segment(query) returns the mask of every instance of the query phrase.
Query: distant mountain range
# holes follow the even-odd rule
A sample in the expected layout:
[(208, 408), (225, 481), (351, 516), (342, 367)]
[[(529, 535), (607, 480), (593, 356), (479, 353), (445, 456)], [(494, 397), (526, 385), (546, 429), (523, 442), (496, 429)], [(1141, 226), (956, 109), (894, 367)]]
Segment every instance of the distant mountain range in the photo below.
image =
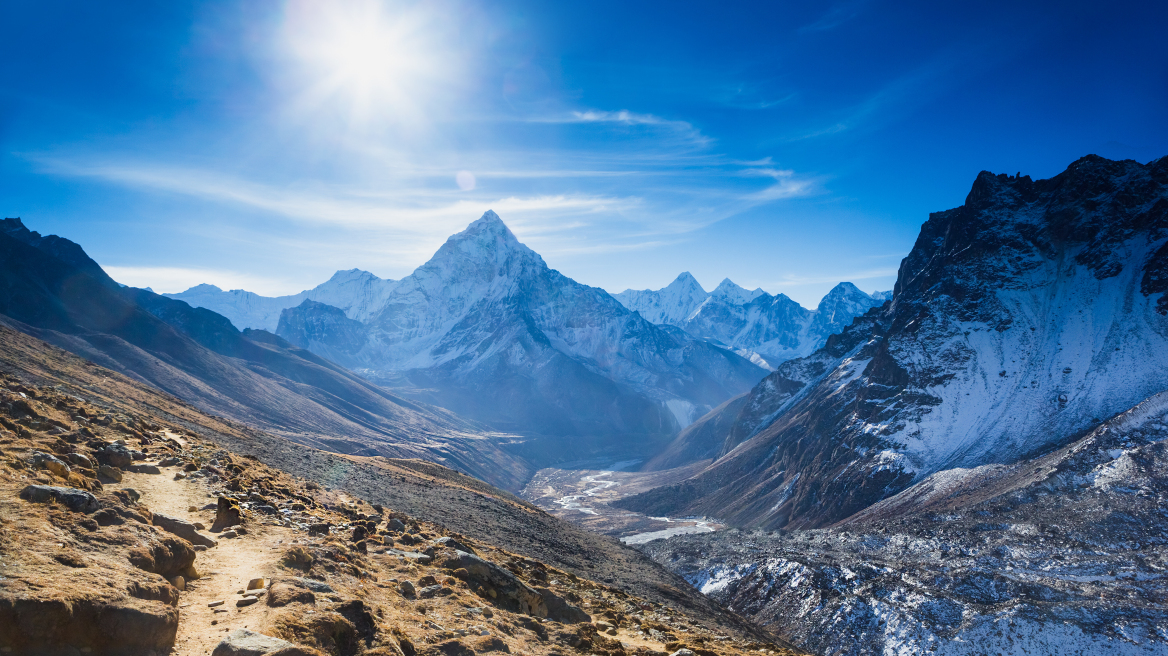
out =
[(336, 272), (329, 280), (314, 288), (294, 295), (267, 297), (243, 290), (224, 291), (214, 285), (200, 284), (181, 293), (162, 295), (170, 298), (183, 301), (194, 307), (206, 308), (226, 317), (240, 330), (251, 328), (276, 332), (282, 310), (298, 306), (307, 299), (340, 308), (351, 318), (364, 322), (385, 304), (397, 281), (379, 278), (371, 273), (357, 269)]
[(744, 397), (727, 403), (680, 436), (669, 449), (680, 454), (713, 449), (718, 461), (692, 479), (617, 502), (622, 507), (657, 515), (711, 515), (740, 526), (811, 527), (831, 525), (937, 471), (1016, 461), (1068, 444), (1109, 418), (1168, 388), (1168, 157), (1145, 164), (1088, 156), (1049, 180), (980, 173), (962, 207), (930, 215), (909, 255), (902, 262), (892, 301), (868, 311), (810, 356), (785, 362)]
[(827, 295), (816, 311), (807, 311), (786, 296), (746, 291), (727, 280), (708, 295), (688, 273), (661, 291), (626, 292), (614, 296), (580, 284), (548, 268), (540, 257), (517, 240), (496, 213), (490, 212), (453, 237), (428, 262), (400, 281), (384, 280), (361, 270), (340, 271), (324, 284), (296, 295), (268, 298), (241, 290), (226, 292), (205, 284), (168, 297), (220, 312), (239, 326), (264, 327), (295, 344), (361, 373), (368, 378), (503, 430), (548, 435), (651, 435), (640, 455), (648, 456), (670, 436), (727, 399), (744, 392), (778, 362), (813, 350), (857, 315), (884, 300), (844, 282)]
[(391, 287), (381, 304), (363, 319), (334, 305), (307, 300), (282, 312), (276, 333), (289, 341), (361, 372), (367, 377), (506, 431), (559, 436), (619, 437), (624, 444), (652, 450), (658, 443), (729, 397), (746, 391), (765, 375), (765, 371), (732, 352), (672, 328), (659, 327), (628, 310), (602, 290), (582, 285), (547, 267), (541, 257), (519, 242), (495, 213), (489, 211), (463, 231), (451, 237), (429, 261)]
[(808, 310), (783, 294), (771, 295), (760, 289), (749, 291), (726, 279), (708, 294), (688, 272), (683, 272), (668, 286), (659, 290), (627, 290), (613, 296), (624, 305), (654, 323), (676, 326), (695, 336), (724, 346), (770, 370), (789, 359), (806, 356), (823, 346), (829, 336), (838, 333), (856, 317), (891, 298), (891, 292), (864, 293), (849, 282), (841, 282), (822, 299), (816, 310)]
[(0, 220), (0, 322), (169, 393), (212, 414), (237, 420), (296, 441), (339, 452), (435, 460), (515, 490), (530, 473), (527, 462), (500, 448), (515, 436), (491, 434), (486, 428), (443, 409), (399, 397), (337, 365), (263, 330), (239, 331), (222, 315), (147, 291), (119, 286), (77, 244), (58, 236), (43, 236), (27, 229), (19, 219)]

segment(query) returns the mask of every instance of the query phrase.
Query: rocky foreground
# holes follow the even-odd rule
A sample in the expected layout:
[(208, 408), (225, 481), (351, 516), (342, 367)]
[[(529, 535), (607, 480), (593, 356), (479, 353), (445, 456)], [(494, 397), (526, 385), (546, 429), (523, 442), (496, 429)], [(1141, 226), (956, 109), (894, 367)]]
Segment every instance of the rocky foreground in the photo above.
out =
[[(461, 520), (477, 511), (505, 518), (529, 515), (537, 532), (562, 523), (492, 487), (427, 462), (380, 460), (376, 466), (299, 447), (279, 449), (279, 438), (244, 432), (138, 384), (17, 333), (6, 331), (0, 388), (0, 654), (379, 654), (570, 653), (620, 655), (796, 653), (751, 625), (720, 610), (663, 575), (619, 571), (641, 556), (609, 539), (593, 553), (563, 553), (551, 563), (530, 556), (548, 546), (512, 549), (481, 539), (498, 526)], [(298, 477), (227, 447), (246, 443), (275, 460), (299, 458), (316, 480)], [(379, 486), (385, 492), (375, 500), (350, 492)], [(576, 534), (565, 524), (558, 545), (571, 544)], [(580, 577), (591, 570), (616, 584)], [(504, 504), (514, 515), (490, 510)]]

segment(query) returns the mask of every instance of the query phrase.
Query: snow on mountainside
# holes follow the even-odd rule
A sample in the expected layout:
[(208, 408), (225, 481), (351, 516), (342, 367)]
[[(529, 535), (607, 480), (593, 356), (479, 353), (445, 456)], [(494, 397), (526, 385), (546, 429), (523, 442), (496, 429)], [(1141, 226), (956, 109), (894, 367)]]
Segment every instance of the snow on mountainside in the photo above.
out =
[(824, 345), (828, 336), (839, 332), (856, 317), (891, 297), (887, 291), (869, 295), (847, 282), (840, 283), (824, 297), (815, 311), (809, 311), (783, 294), (771, 295), (760, 289), (749, 291), (725, 278), (713, 292), (706, 293), (687, 271), (662, 290), (627, 290), (613, 296), (626, 307), (637, 312), (653, 323), (677, 326), (695, 336), (727, 347), (770, 370), (787, 360), (808, 355)]
[(351, 319), (364, 321), (381, 308), (397, 281), (379, 278), (371, 273), (357, 269), (336, 272), (329, 280), (314, 288), (291, 296), (267, 297), (243, 290), (224, 291), (214, 285), (201, 284), (180, 293), (162, 295), (170, 298), (184, 301), (194, 307), (206, 308), (226, 317), (240, 330), (248, 328), (276, 331), (281, 311), (301, 304), (306, 299), (338, 307)]
[(1168, 386), (1168, 158), (1142, 164), (1088, 156), (1049, 181), (980, 173), (962, 207), (932, 215), (900, 269), (892, 302), (866, 313), (809, 358), (787, 362), (752, 391), (733, 423), (742, 442), (696, 478), (619, 502), (625, 507), (662, 515), (707, 514), (747, 526), (823, 526), (848, 516), (934, 472), (949, 468), (1013, 462), (1031, 453), (1062, 444)]
[(689, 272), (683, 272), (668, 286), (660, 290), (626, 290), (613, 296), (627, 308), (640, 313), (643, 318), (655, 324), (666, 324), (679, 326), (710, 296)]
[(519, 242), (494, 212), (488, 212), (462, 232), (451, 237), (429, 261), (393, 286), (379, 310), (363, 322), (364, 334), (334, 316), (326, 319), (327, 306), (302, 306), (283, 312), (276, 332), (293, 343), (324, 354), (375, 379), (428, 390), (426, 399), (507, 430), (566, 435), (668, 435), (728, 398), (747, 390), (766, 373), (741, 357), (672, 328), (659, 328), (626, 308), (602, 290), (582, 285), (547, 267), (540, 256)]

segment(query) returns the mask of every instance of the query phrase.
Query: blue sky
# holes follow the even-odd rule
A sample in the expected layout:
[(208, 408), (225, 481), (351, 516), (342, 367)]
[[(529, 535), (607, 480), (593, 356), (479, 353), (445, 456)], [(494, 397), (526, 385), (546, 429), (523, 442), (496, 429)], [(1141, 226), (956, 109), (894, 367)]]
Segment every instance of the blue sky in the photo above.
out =
[(338, 269), (358, 267), (392, 279), (407, 275), (453, 233), (492, 208), (551, 266), (586, 284), (608, 289), (659, 288), (687, 269), (709, 290), (725, 277), (812, 305), (836, 282), (848, 279), (867, 291), (889, 288), (927, 213), (960, 205), (979, 170), (1049, 177), (1085, 153), (1145, 161), (1168, 154), (1168, 48), (1164, 48), (1165, 3), (891, 2), (421, 2), (107, 3), (6, 1), (0, 7), (5, 33), (0, 71), (0, 210), (37, 230), (75, 239), (121, 282), (175, 292), (202, 281), (275, 295), (314, 286)]

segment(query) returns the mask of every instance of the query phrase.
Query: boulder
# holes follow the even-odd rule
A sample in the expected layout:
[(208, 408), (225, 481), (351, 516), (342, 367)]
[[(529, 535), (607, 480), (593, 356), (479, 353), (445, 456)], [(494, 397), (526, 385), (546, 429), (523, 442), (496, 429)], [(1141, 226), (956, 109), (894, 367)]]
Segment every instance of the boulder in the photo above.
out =
[(152, 474), (161, 474), (161, 470), (157, 466), (148, 464), (131, 464), (127, 470), (133, 473)]
[(133, 454), (122, 442), (117, 443), (107, 444), (95, 453), (95, 455), (100, 463), (105, 464), (125, 470), (133, 463)]
[(153, 513), (153, 524), (166, 531), (182, 538), (193, 544), (213, 547), (217, 545), (216, 541), (197, 532), (195, 524), (180, 519), (174, 518), (157, 513)]
[(123, 474), (122, 470), (107, 464), (103, 464), (98, 467), (98, 475), (107, 479), (120, 483), (123, 479)]
[(116, 600), (87, 597), (59, 598), (52, 595), (0, 596), (0, 653), (25, 654), (91, 653), (96, 654), (145, 654), (153, 651), (168, 652), (174, 644), (178, 626), (178, 610), (169, 604), (127, 596)]
[(86, 491), (74, 488), (37, 485), (29, 485), (22, 490), (19, 495), (21, 499), (35, 503), (47, 503), (54, 500), (74, 512), (90, 513), (99, 509), (100, 505), (95, 496)]
[(243, 523), (244, 519), (244, 512), (237, 502), (226, 497), (219, 497), (217, 505), (216, 519), (211, 529), (212, 532), (219, 532), (230, 526), (235, 526)]
[(170, 578), (188, 571), (195, 561), (196, 553), (192, 547), (186, 541), (176, 537), (165, 536), (149, 544), (132, 549), (128, 556), (131, 564), (140, 569)]
[(278, 650), (291, 648), (297, 646), (289, 642), (254, 632), (247, 629), (237, 629), (226, 636), (213, 650), (212, 656), (261, 656)]
[(267, 605), (271, 607), (282, 607), (293, 603), (316, 604), (316, 599), (314, 592), (302, 584), (297, 578), (286, 578), (274, 581), (269, 588), (266, 599)]
[(53, 473), (63, 478), (67, 476), (71, 469), (67, 464), (54, 456), (38, 451), (34, 451), (30, 459), (32, 464), (36, 468), (47, 469)]
[(286, 577), (281, 581), (289, 581), (306, 588), (314, 592), (321, 593), (335, 593), (335, 591), (331, 586), (324, 582), (311, 579), (296, 577)]
[(451, 537), (450, 536), (439, 538), (433, 542), (440, 548), (449, 548), (453, 549), (474, 555), (477, 553), (471, 548)]
[(426, 599), (438, 596), (446, 596), (453, 593), (453, 589), (440, 584), (435, 584), (418, 589), (417, 595), (419, 598)]
[(549, 589), (537, 587), (536, 589), (541, 596), (548, 612), (547, 617), (552, 620), (567, 624), (591, 623), (591, 616), (578, 607), (570, 604)]
[(70, 453), (65, 455), (66, 460), (77, 466), (90, 469), (96, 468), (96, 463), (86, 456), (79, 453)]
[(548, 609), (540, 593), (520, 580), (512, 573), (496, 564), (469, 553), (460, 551), (447, 551), (439, 565), (448, 570), (466, 569), (467, 581), (471, 588), (501, 607), (511, 611), (539, 617), (548, 617)]

